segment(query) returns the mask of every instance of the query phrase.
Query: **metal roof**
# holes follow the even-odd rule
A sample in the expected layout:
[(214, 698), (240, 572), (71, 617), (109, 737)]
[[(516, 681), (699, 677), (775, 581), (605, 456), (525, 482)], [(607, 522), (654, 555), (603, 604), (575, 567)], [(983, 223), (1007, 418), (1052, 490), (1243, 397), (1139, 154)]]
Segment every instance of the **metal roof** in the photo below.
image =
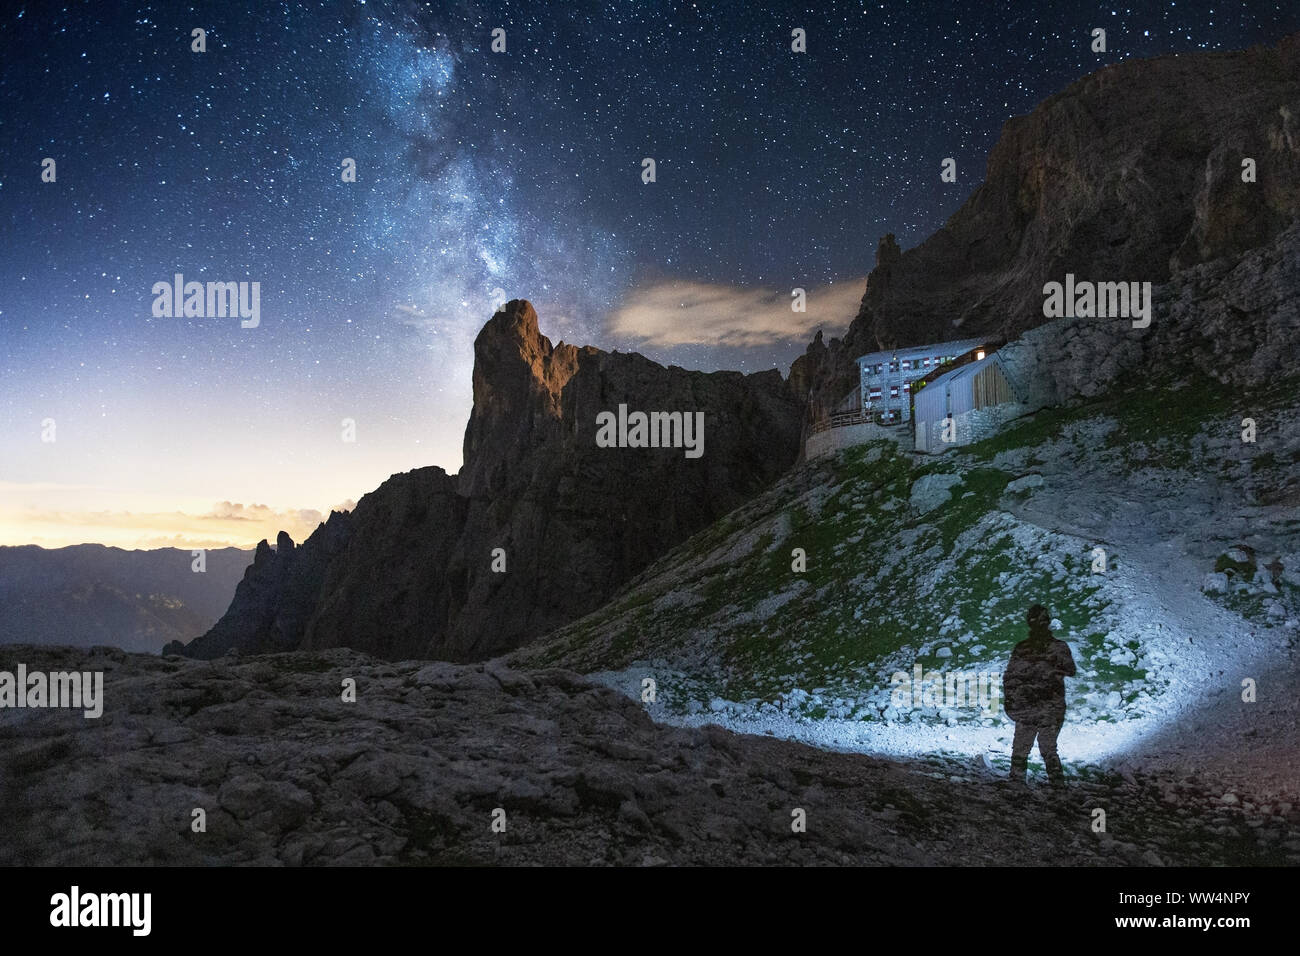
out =
[(992, 363), (996, 363), (1001, 369), (1012, 391), (1019, 400), (1020, 390), (1015, 384), (1000, 357), (997, 351), (987, 353), (985, 358), (967, 363), (949, 370), (940, 369), (939, 374), (926, 379), (926, 385), (915, 393), (917, 397), (935, 387), (949, 387), (977, 374)]
[(859, 357), (856, 361), (859, 365), (890, 361), (895, 354), (901, 360), (919, 356), (949, 355), (964, 353), (985, 343), (985, 339), (966, 339), (912, 346), (870, 353)]
[(1001, 365), (996, 352), (990, 352), (982, 359), (967, 363), (945, 372), (935, 379), (941, 378), (947, 383), (953, 383), (965, 377), (976, 374), (995, 360)]

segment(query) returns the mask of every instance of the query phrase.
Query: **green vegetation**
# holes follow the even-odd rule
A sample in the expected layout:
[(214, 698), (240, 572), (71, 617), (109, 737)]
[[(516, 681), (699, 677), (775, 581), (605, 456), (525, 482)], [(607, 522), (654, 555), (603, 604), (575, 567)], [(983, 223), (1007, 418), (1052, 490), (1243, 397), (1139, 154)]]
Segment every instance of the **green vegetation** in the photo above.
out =
[(989, 461), (999, 453), (1022, 448), (1032, 448), (1059, 437), (1066, 425), (1098, 415), (1098, 410), (1094, 404), (1078, 406), (1060, 406), (1042, 410), (1010, 424), (997, 433), (964, 449), (965, 454), (977, 460)]
[[(679, 710), (718, 698), (810, 716), (880, 720), (892, 669), (999, 670), (1026, 630), (1024, 614), (1029, 602), (1048, 605), (1074, 649), (1080, 676), (1068, 685), (1074, 707), (1085, 697), (1100, 719), (1119, 719), (1141, 692), (1155, 692), (1138, 642), (1113, 636), (1124, 596), (1110, 586), (1111, 573), (1128, 565), (1128, 558), (1107, 546), (1108, 575), (1091, 574), (1091, 543), (1016, 519), (1008, 512), (1027, 499), (1006, 494), (1007, 483), (1044, 462), (1107, 456), (1120, 477), (1145, 469), (1168, 469), (1174, 483), (1209, 440), (1222, 444), (1239, 426), (1243, 404), (1260, 417), (1294, 399), (1300, 379), (1248, 396), (1220, 383), (1141, 382), (1122, 386), (1093, 402), (1041, 410), (983, 441), (936, 457), (919, 457), (887, 440), (854, 447), (797, 468), (762, 495), (678, 547), (606, 606), (519, 655), (522, 662), (561, 665), (587, 671), (622, 670), (641, 660), (672, 676), (665, 706)], [(960, 477), (943, 503), (922, 514), (911, 506), (912, 487), (919, 478), (942, 473)], [(1264, 614), (1266, 601), (1236, 594), (1222, 600), (1249, 617)], [(1214, 568), (1236, 576), (1253, 577), (1256, 567), (1221, 556)], [(1250, 466), (1256, 470), (1277, 468), (1276, 455), (1261, 452)], [(792, 568), (795, 548), (807, 555), (803, 573)], [(983, 719), (971, 710), (961, 720)]]
[(1248, 552), (1242, 551), (1247, 560), (1243, 561), (1234, 560), (1225, 552), (1217, 557), (1214, 567), (1215, 572), (1227, 572), (1249, 581), (1255, 576), (1257, 566), (1253, 555)]

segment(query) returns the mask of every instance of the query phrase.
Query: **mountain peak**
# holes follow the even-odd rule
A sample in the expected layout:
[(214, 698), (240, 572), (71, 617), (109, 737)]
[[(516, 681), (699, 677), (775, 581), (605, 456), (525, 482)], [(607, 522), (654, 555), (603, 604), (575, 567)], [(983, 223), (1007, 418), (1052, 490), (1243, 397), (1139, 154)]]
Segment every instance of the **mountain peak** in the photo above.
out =
[(524, 299), (512, 299), (503, 305), (484, 326), (479, 337), (512, 337), (524, 342), (530, 342), (540, 337), (537, 313), (531, 301)]
[[(259, 546), (259, 562), (238, 589), (227, 615), (185, 652), (198, 657), (220, 656), (233, 646), (244, 652), (347, 645), (386, 657), (481, 658), (527, 641), (594, 609), (668, 548), (736, 508), (787, 469), (797, 456), (802, 407), (778, 373), (699, 372), (659, 365), (636, 353), (616, 354), (585, 346), (554, 345), (539, 331), (537, 311), (527, 299), (513, 299), (491, 317), (474, 341), (473, 406), (465, 437), (463, 467), (454, 479), (433, 466), (394, 476), (296, 547), (285, 541), (283, 557), (271, 557), (268, 543)], [(678, 444), (609, 448), (596, 443), (597, 415), (620, 407), (701, 416), (708, 436), (703, 460), (688, 457)]]

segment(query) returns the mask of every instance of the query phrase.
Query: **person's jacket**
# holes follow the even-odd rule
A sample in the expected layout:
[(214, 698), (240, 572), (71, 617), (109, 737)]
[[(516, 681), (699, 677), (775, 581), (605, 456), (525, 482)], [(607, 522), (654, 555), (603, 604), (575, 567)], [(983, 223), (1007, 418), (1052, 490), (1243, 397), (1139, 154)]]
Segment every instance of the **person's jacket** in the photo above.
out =
[(1064, 678), (1076, 674), (1076, 668), (1069, 646), (1063, 641), (1049, 635), (1044, 638), (1032, 636), (1016, 645), (1003, 677), (1002, 690), (1005, 711), (1014, 721), (1063, 719), (1065, 712)]

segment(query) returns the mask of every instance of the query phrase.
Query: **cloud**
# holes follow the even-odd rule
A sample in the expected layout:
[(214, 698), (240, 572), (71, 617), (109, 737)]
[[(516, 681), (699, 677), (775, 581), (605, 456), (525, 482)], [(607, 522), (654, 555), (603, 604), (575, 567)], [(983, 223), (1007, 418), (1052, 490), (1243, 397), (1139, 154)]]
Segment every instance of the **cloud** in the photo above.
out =
[(663, 347), (702, 345), (745, 348), (765, 346), (810, 338), (819, 327), (829, 331), (845, 330), (856, 314), (867, 280), (863, 277), (821, 286), (805, 287), (807, 312), (793, 312), (791, 291), (741, 287), (680, 280), (661, 282), (632, 291), (610, 318), (607, 332), (640, 345)]
[(272, 515), (272, 509), (267, 505), (251, 504), (246, 507), (241, 503), (233, 503), (229, 501), (224, 501), (216, 504), (209, 514), (197, 516), (205, 520), (236, 521), (261, 521)]
[[(171, 536), (138, 537), (132, 541), (129, 550), (156, 550), (166, 548), (175, 548), (181, 550), (192, 550), (196, 549), (217, 550), (234, 547), (249, 550), (247, 546), (234, 545), (223, 539), (204, 539), (189, 535), (176, 534)], [(31, 542), (50, 549), (66, 546), (66, 541), (43, 539), (38, 537)]]
[[(282, 529), (298, 544), (305, 540), (328, 515), (314, 509), (276, 509), (264, 504), (245, 504), (223, 501), (215, 504), (207, 513), (195, 514), (180, 511), (148, 512), (115, 510), (31, 509), (0, 512), (0, 544), (38, 543), (48, 548), (90, 542), (132, 549), (167, 547), (191, 548), (254, 547), (262, 538), (274, 542)], [(332, 510), (351, 510), (356, 504), (349, 499)]]

